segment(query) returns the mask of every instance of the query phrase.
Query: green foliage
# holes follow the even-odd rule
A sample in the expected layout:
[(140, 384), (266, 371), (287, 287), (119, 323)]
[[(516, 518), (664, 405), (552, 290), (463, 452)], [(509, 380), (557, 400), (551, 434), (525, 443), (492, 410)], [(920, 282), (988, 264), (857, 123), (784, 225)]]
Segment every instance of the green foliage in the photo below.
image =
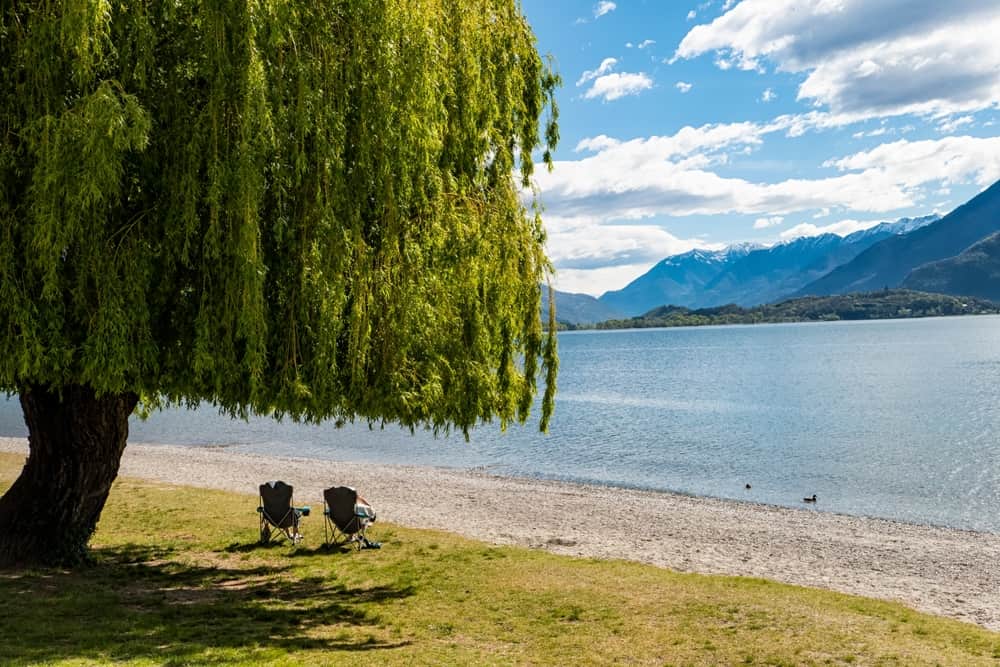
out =
[(148, 403), (212, 401), (230, 414), (271, 413), (307, 420), (360, 418), (466, 430), (480, 420), (524, 420), (532, 403), (541, 358), (549, 389), (543, 401), (542, 429), (551, 413), (556, 363), (554, 335), (544, 336), (538, 314), (540, 289), (550, 273), (540, 218), (521, 203), (538, 147), (547, 163), (558, 136), (553, 90), (560, 82), (537, 54), (533, 35), (514, 0), (143, 0), (65, 0), (37, 4), (0, 0), (0, 390), (15, 391), (24, 384), (87, 384), (102, 392), (135, 391)]
[(804, 297), (745, 309), (734, 304), (694, 310), (677, 306), (661, 306), (639, 317), (601, 322), (591, 327), (558, 322), (566, 329), (582, 329), (587, 328), (612, 329), (771, 323), (852, 320), (896, 319), (1000, 313), (1000, 305), (980, 299), (910, 291), (887, 289), (877, 292), (817, 297)]

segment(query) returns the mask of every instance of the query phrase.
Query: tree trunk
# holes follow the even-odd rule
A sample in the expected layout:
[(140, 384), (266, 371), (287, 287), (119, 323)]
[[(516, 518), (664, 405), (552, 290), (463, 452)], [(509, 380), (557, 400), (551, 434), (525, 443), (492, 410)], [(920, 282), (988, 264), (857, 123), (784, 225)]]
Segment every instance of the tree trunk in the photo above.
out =
[(88, 386), (70, 385), (59, 389), (37, 386), (22, 387), (20, 399), (29, 434), (29, 455), (20, 477), (0, 500), (0, 566), (47, 565), (76, 565), (86, 560), (88, 541), (95, 529), (112, 484), (117, 475), (128, 434), (128, 419), (138, 401), (137, 395), (130, 393), (98, 395)]

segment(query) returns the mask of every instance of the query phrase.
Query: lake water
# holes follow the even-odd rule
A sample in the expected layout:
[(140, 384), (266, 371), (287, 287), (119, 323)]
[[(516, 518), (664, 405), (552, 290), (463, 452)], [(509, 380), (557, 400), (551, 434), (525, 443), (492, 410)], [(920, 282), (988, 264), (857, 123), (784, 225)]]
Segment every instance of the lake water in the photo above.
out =
[[(802, 496), (817, 494), (820, 500), (812, 509), (1000, 532), (1000, 316), (962, 318), (563, 333), (559, 338), (561, 363), (556, 411), (549, 436), (537, 433), (537, 421), (500, 433), (496, 427), (479, 427), (468, 444), (460, 435), (436, 438), (422, 431), (414, 435), (396, 427), (371, 430), (365, 425), (307, 426), (262, 419), (232, 421), (209, 409), (167, 411), (133, 423), (130, 441), (225, 446), (237, 451), (326, 459), (484, 469), (488, 472), (654, 489), (800, 507)], [(17, 399), (0, 401), (0, 435), (24, 435)]]

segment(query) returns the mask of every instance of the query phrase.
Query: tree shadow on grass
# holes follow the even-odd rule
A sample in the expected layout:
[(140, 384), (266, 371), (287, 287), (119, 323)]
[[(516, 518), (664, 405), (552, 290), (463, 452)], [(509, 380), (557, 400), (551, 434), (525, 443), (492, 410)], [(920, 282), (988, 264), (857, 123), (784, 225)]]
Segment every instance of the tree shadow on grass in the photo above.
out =
[(327, 556), (335, 554), (355, 554), (364, 550), (359, 550), (354, 543), (338, 543), (334, 544), (322, 544), (315, 547), (299, 548), (289, 554), (292, 558), (300, 558), (314, 556)]
[(246, 542), (233, 542), (224, 548), (224, 552), (236, 554), (240, 553), (244, 554), (264, 551), (285, 549), (290, 551), (295, 548), (288, 539), (273, 539), (266, 543), (262, 543), (258, 541)]
[(174, 558), (173, 550), (130, 545), (95, 550), (95, 566), (78, 571), (38, 570), (24, 572), (0, 571), (0, 618), (4, 618), (4, 641), (0, 643), (0, 664), (32, 663), (69, 659), (99, 662), (138, 659), (164, 664), (258, 662), (300, 656), (302, 662), (310, 662), (310, 652), (367, 651), (400, 648), (409, 642), (394, 640), (389, 629), (379, 624), (379, 607), (415, 594), (411, 585), (348, 586), (331, 574), (319, 578), (291, 574), (289, 565), (247, 565), (222, 557), (218, 566), (188, 563)]
[(269, 550), (287, 550), (287, 557), (296, 558), (315, 556), (327, 556), (333, 554), (350, 554), (366, 550), (359, 549), (356, 543), (344, 540), (331, 543), (323, 542), (315, 546), (293, 545), (289, 540), (272, 540), (267, 543), (262, 543), (258, 541), (246, 542), (233, 542), (226, 546), (222, 551), (232, 554), (239, 554), (258, 553)]
[(332, 554), (346, 554), (361, 551), (352, 543), (343, 543), (329, 544), (323, 543), (317, 546), (311, 546), (293, 545), (286, 540), (279, 542), (272, 541), (266, 544), (258, 542), (241, 543), (235, 542), (226, 546), (223, 551), (230, 554), (245, 554), (266, 552), (270, 550), (285, 550), (288, 557), (293, 558), (299, 558), (313, 556), (328, 556)]

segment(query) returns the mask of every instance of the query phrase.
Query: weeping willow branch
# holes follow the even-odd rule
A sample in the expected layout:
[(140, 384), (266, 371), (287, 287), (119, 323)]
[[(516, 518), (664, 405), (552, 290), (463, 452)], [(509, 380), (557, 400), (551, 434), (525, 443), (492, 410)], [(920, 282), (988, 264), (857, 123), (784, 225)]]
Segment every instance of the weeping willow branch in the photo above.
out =
[(545, 429), (552, 407), (557, 361), (553, 326), (544, 334), (539, 319), (540, 287), (550, 275), (541, 220), (522, 202), (521, 191), (530, 183), (536, 150), (548, 164), (559, 133), (553, 93), (559, 81), (536, 51), (535, 40), (515, 0), (144, 0), (69, 0), (35, 3), (0, 1), (0, 387), (86, 385), (100, 393), (126, 391), (146, 397), (145, 404), (210, 401), (232, 415), (273, 414), (309, 420), (358, 418), (464, 431), (484, 420), (526, 420), (541, 377), (545, 386), (541, 424)]

